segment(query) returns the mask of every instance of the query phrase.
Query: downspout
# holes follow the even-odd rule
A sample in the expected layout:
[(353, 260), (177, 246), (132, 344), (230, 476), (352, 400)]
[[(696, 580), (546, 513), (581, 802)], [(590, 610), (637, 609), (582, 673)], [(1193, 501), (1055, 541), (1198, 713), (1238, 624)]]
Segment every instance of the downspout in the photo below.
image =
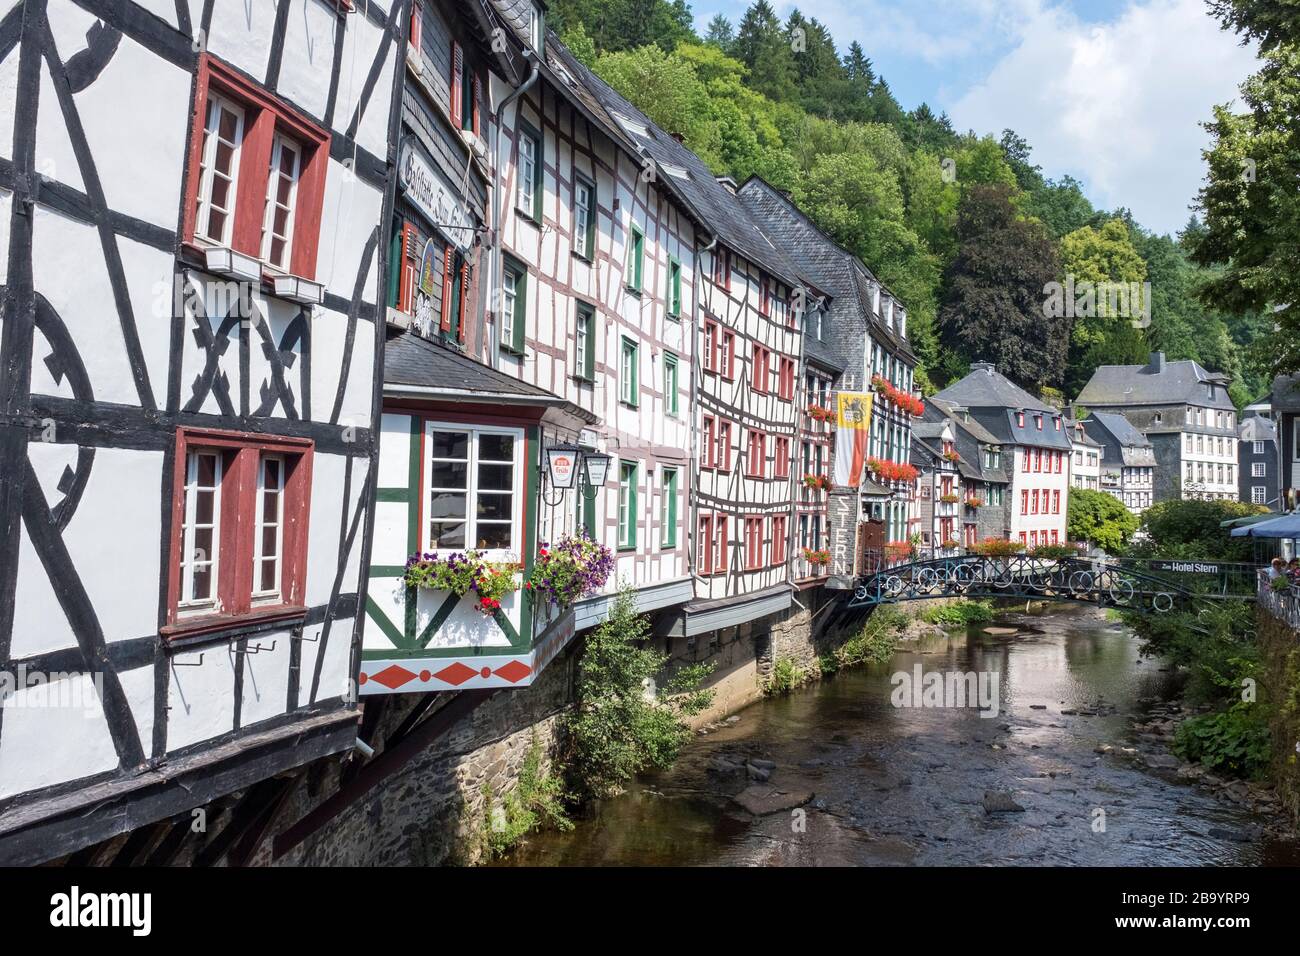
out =
[[(807, 415), (807, 402), (801, 408), (796, 404), (795, 429), (790, 452), (792, 458), (789, 481), (789, 493), (792, 506), (787, 536), (786, 581), (792, 592), (796, 592), (797, 588), (794, 583), (793, 564), (798, 521), (798, 480), (795, 466), (799, 460), (799, 450), (804, 419)], [(799, 353), (795, 383), (796, 399), (804, 382), (806, 373), (806, 359), (805, 352), (806, 330), (803, 319), (806, 312), (799, 315), (800, 326)], [(805, 304), (812, 299), (806, 287), (803, 291)], [(829, 525), (829, 508), (827, 520)]]
[(491, 340), (489, 346), (488, 365), (494, 369), (499, 367), (501, 317), (498, 306), (502, 271), (502, 245), (501, 224), (506, 216), (499, 197), (502, 172), (501, 152), (502, 132), (502, 120), (508, 107), (526, 93), (539, 80), (540, 68), (534, 51), (526, 48), (523, 55), (530, 64), (530, 73), (524, 82), (503, 99), (493, 114), (494, 135), (493, 164), (489, 202), (492, 220), (491, 225), (492, 245), (489, 275), (489, 301), (494, 304)]
[(701, 253), (712, 252), (717, 245), (718, 239), (715, 233), (707, 246), (695, 248), (692, 281), (692, 306), (693, 318), (691, 336), (692, 343), (691, 386), (689, 399), (690, 419), (689, 435), (688, 504), (687, 513), (689, 522), (685, 538), (687, 545), (687, 571), (693, 582), (697, 577), (696, 558), (698, 543), (695, 539), (695, 533), (698, 529), (698, 502), (696, 492), (696, 473), (699, 463), (697, 456), (698, 429), (695, 417), (698, 403), (699, 389), (703, 374), (700, 352), (701, 311), (703, 307), (700, 297), (702, 285), (700, 280), (702, 263)]

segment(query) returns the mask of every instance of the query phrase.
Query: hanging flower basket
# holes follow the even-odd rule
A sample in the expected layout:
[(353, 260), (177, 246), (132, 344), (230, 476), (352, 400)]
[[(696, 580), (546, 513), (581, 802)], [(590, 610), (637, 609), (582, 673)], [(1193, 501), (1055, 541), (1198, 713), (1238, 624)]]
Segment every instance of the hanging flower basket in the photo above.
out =
[(826, 566), (830, 564), (832, 559), (829, 551), (804, 548), (803, 553), (804, 559), (814, 566)]
[(832, 486), (831, 480), (827, 475), (807, 474), (803, 478), (803, 482), (806, 487), (813, 490), (829, 490)]
[(530, 594), (552, 606), (566, 608), (575, 602), (603, 588), (614, 568), (614, 558), (611, 550), (583, 533), (565, 537), (550, 548), (543, 542), (530, 575), (524, 587)]
[(914, 417), (920, 417), (924, 412), (924, 404), (922, 400), (896, 387), (878, 374), (872, 377), (872, 388), (897, 408)]
[(829, 422), (834, 420), (836, 416), (834, 410), (819, 406), (814, 404), (809, 406), (807, 410), (809, 417), (818, 422)]
[(429, 553), (412, 555), (406, 562), (404, 581), (407, 587), (450, 592), (460, 598), (472, 593), (477, 599), (477, 609), (489, 617), (501, 608), (501, 599), (520, 589), (514, 578), (519, 566), (515, 563), (486, 561), (481, 552), (471, 550), (463, 553), (458, 552), (442, 557)]
[(918, 471), (914, 466), (904, 463), (899, 463), (877, 458), (867, 458), (867, 466), (879, 480), (888, 481), (912, 481), (916, 479)]
[(959, 496), (955, 494), (946, 494), (941, 496), (939, 500), (943, 503), (948, 504), (955, 504), (960, 500)]

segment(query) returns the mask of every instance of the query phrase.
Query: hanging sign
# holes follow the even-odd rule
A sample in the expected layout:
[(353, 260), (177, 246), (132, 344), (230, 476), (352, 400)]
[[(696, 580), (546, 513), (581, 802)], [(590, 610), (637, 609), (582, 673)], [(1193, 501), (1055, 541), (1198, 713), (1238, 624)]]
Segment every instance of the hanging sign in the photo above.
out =
[(433, 239), (428, 239), (425, 244), (420, 263), (420, 273), (419, 290), (425, 295), (431, 296), (435, 290), (436, 275), (435, 258), (436, 254)]
[(407, 139), (403, 144), (399, 164), (399, 179), (407, 199), (420, 210), (437, 229), (441, 232), (462, 252), (468, 252), (474, 241), (475, 224), (467, 209), (466, 204), (448, 180), (424, 159), (411, 140)]

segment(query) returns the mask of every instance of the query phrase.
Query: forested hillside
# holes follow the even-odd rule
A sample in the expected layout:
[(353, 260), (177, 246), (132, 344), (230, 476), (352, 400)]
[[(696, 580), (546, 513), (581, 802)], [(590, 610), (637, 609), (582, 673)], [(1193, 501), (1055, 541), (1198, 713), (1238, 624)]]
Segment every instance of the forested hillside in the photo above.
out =
[[(1240, 407), (1265, 392), (1269, 381), (1251, 346), (1268, 324), (1258, 311), (1242, 316), (1210, 310), (1197, 299), (1200, 288), (1216, 276), (1187, 258), (1204, 227), (1193, 217), (1178, 236), (1155, 235), (1134, 221), (1127, 209), (1097, 210), (1072, 177), (1049, 178), (1032, 160), (1032, 146), (1011, 130), (962, 132), (924, 103), (906, 111), (874, 68), (868, 51), (852, 38), (833, 38), (822, 23), (793, 11), (783, 23), (767, 0), (756, 0), (737, 25), (718, 15), (699, 37), (686, 0), (551, 0), (550, 24), (578, 56), (664, 128), (680, 135), (718, 173), (741, 181), (754, 174), (791, 193), (813, 220), (858, 256), (905, 302), (928, 389), (962, 375), (974, 360), (992, 360), (1019, 383), (1048, 395), (1072, 398), (1098, 364), (1145, 362), (1149, 350), (1162, 349), (1170, 359), (1190, 358), (1234, 376), (1233, 395)], [(1094, 282), (1151, 283), (1149, 326), (1139, 330), (1125, 317), (1103, 314), (1079, 319), (1043, 317), (1045, 286), (1069, 277)]]

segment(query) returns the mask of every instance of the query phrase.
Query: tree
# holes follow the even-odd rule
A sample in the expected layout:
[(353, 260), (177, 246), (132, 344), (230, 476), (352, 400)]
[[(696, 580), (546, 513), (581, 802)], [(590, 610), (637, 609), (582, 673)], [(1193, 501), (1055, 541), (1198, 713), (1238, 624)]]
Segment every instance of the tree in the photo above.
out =
[(946, 294), (938, 315), (941, 341), (963, 358), (993, 361), (1001, 372), (1024, 386), (1056, 385), (1064, 371), (1069, 325), (1045, 320), (1043, 306), (1046, 287), (1059, 276), (1060, 267), (1054, 243), (1041, 224), (1019, 218), (1012, 202), (1012, 186), (1003, 184), (972, 186), (962, 198), (957, 215), (958, 254), (945, 274)]
[(639, 771), (669, 766), (691, 734), (684, 718), (700, 714), (710, 703), (714, 692), (698, 689), (713, 665), (690, 665), (679, 670), (660, 688), (655, 687), (671, 657), (657, 653), (649, 644), (650, 626), (648, 619), (637, 613), (631, 590), (621, 590), (605, 620), (586, 638), (579, 664), (574, 708), (564, 721), (566, 749), (564, 764), (571, 777), (571, 792), (585, 800), (612, 796)]
[(1230, 28), (1260, 42), (1263, 51), (1271, 51), (1284, 44), (1300, 42), (1300, 6), (1292, 0), (1208, 0), (1211, 14), (1221, 20), (1225, 28)]
[[(1295, 104), (1300, 101), (1300, 44), (1281, 44), (1264, 55), (1265, 66), (1241, 86), (1248, 113), (1234, 114), (1226, 106), (1215, 107), (1214, 121), (1206, 125), (1214, 141), (1205, 156), (1209, 165), (1208, 181), (1198, 196), (1205, 218), (1205, 231), (1189, 237), (1192, 260), (1217, 271), (1202, 286), (1201, 299), (1206, 305), (1239, 315), (1272, 309), (1277, 329), (1266, 337), (1269, 370), (1275, 374), (1288, 374), (1300, 368), (1300, 215), (1300, 117)], [(1247, 4), (1233, 3), (1231, 7), (1246, 10)]]
[(704, 39), (705, 43), (715, 46), (725, 53), (730, 53), (735, 41), (735, 30), (729, 19), (721, 14), (716, 14), (709, 22)]
[(719, 162), (720, 135), (712, 118), (708, 93), (689, 62), (654, 45), (648, 45), (635, 49), (602, 54), (597, 61), (595, 71), (616, 90), (639, 107), (663, 130), (682, 135), (686, 144), (711, 165)]
[(1265, 507), (1238, 502), (1188, 500), (1168, 500), (1155, 503), (1143, 512), (1142, 524), (1149, 538), (1134, 550), (1142, 556), (1246, 562), (1252, 560), (1255, 544), (1251, 538), (1231, 538), (1229, 529), (1220, 527), (1224, 521), (1265, 512)]
[(1092, 222), (1095, 216), (1095, 211), (1091, 203), (1083, 193), (1080, 183), (1071, 176), (1066, 175), (1057, 180), (1045, 180), (1040, 186), (1029, 191), (1022, 207), (1026, 213), (1041, 220), (1055, 238), (1060, 238)]
[(795, 72), (789, 40), (768, 0), (757, 0), (746, 11), (738, 28), (734, 48), (735, 55), (750, 70), (750, 87), (777, 102), (792, 100), (795, 93)]
[(1118, 499), (1106, 492), (1082, 488), (1070, 488), (1068, 498), (1066, 534), (1071, 540), (1090, 542), (1111, 555), (1119, 555), (1139, 526), (1139, 520)]
[[(1145, 301), (1142, 284), (1147, 280), (1146, 264), (1131, 242), (1128, 226), (1121, 219), (1111, 219), (1097, 229), (1087, 225), (1061, 239), (1060, 250), (1064, 276), (1075, 282), (1076, 296), (1066, 388), (1072, 394), (1077, 394), (1099, 365), (1141, 364), (1147, 358), (1149, 346), (1138, 325), (1144, 321)], [(1122, 286), (1125, 291), (1123, 298), (1094, 287), (1098, 284), (1105, 286)], [(1135, 303), (1130, 293), (1135, 287), (1140, 294)], [(1095, 284), (1091, 289), (1083, 283)]]

